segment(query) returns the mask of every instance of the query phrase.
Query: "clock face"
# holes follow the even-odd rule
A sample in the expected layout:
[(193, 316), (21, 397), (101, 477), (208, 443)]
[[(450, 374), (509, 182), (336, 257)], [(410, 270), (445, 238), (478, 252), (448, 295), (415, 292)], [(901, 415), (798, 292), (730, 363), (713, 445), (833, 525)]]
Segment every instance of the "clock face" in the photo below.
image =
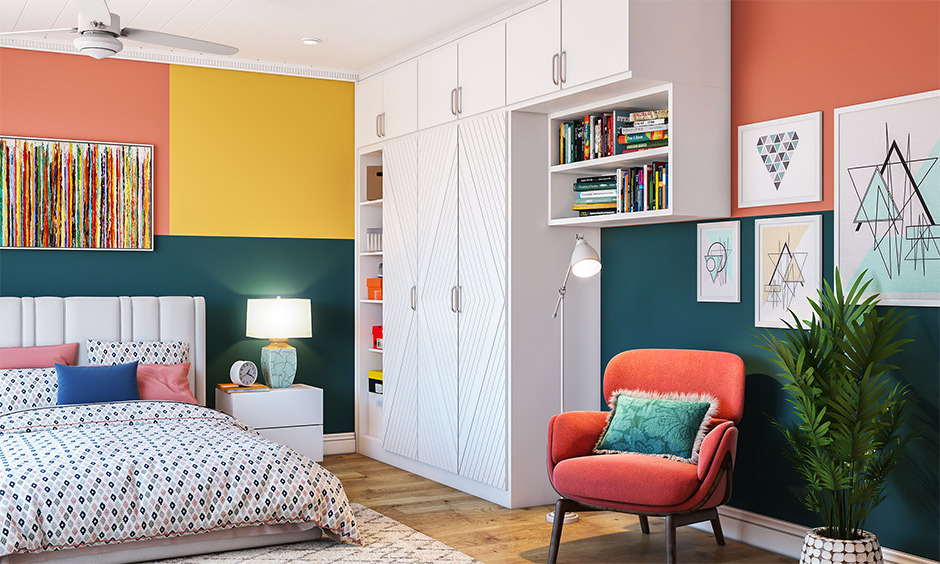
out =
[(256, 382), (258, 374), (257, 366), (252, 361), (238, 361), (231, 367), (230, 376), (233, 382), (239, 385), (248, 386)]

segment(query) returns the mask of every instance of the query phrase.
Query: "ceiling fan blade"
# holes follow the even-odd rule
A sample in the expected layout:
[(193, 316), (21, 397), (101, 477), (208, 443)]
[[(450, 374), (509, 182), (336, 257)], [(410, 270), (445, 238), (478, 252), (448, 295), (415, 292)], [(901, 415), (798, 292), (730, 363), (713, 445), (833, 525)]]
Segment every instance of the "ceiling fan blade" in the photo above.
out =
[(42, 34), (56, 32), (76, 32), (78, 28), (50, 28), (52, 29), (28, 30), (22, 31), (0, 32), (0, 36), (16, 36), (30, 34)]
[(146, 43), (152, 43), (174, 48), (184, 49), (192, 51), (222, 55), (233, 55), (239, 52), (237, 48), (221, 44), (160, 32), (130, 28), (123, 28), (121, 36), (129, 39)]
[(101, 23), (108, 27), (111, 23), (111, 14), (105, 0), (75, 0), (79, 15), (79, 19), (87, 22), (94, 21)]

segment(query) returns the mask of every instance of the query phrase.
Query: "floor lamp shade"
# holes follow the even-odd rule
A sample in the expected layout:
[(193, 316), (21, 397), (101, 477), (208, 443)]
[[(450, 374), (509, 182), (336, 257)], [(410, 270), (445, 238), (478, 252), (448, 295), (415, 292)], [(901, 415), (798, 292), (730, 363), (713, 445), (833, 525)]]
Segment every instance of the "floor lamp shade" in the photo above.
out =
[(598, 255), (594, 248), (589, 245), (583, 238), (577, 238), (575, 247), (572, 253), (572, 257), (570, 263), (571, 273), (580, 278), (587, 278), (595, 275), (600, 272), (602, 266)]
[(262, 373), (268, 386), (275, 388), (289, 388), (293, 383), (297, 368), (296, 349), (287, 344), (288, 338), (307, 338), (312, 336), (310, 299), (283, 299), (279, 297), (275, 299), (248, 299), (246, 333), (248, 337), (269, 339), (270, 343), (262, 349), (261, 362)]

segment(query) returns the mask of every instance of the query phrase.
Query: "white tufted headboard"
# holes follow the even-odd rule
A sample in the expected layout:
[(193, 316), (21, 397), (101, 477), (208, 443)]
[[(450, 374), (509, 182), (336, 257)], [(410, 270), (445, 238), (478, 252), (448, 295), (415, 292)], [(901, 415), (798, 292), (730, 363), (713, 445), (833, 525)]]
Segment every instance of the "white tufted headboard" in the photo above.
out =
[(203, 297), (123, 297), (0, 297), (0, 347), (50, 345), (79, 342), (79, 364), (87, 363), (86, 340), (93, 339), (108, 341), (162, 341), (177, 340), (190, 342), (190, 386), (199, 404), (205, 405), (206, 348), (205, 339), (205, 301)]

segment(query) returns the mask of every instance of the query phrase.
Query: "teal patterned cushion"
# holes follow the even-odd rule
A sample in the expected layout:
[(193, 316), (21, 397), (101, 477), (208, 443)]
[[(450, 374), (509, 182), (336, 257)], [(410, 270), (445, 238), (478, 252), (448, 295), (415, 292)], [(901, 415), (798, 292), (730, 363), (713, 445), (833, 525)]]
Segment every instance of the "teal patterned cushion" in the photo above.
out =
[(705, 394), (658, 394), (629, 390), (617, 390), (611, 399), (612, 410), (606, 427), (594, 449), (597, 454), (630, 453), (653, 455), (694, 464), (698, 463), (698, 453), (709, 423), (717, 408), (717, 399)]

